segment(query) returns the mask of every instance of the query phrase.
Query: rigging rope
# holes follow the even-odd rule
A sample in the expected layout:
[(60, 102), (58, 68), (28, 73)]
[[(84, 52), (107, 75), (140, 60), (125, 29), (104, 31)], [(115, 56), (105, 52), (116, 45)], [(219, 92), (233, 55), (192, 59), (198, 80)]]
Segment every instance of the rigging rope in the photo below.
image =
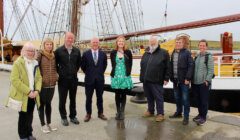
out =
[(54, 1), (54, 0), (53, 1), (51, 5), (50, 12), (48, 17), (46, 26), (45, 27), (42, 39), (40, 49), (42, 46), (43, 40), (45, 37), (45, 36), (47, 29), (49, 21), (51, 17), (51, 13), (53, 9)]
[[(58, 23), (59, 17), (60, 12), (62, 4), (62, 2), (61, 0), (59, 6), (57, 5), (55, 6), (58, 6), (58, 12), (57, 12), (55, 25), (54, 32), (58, 31), (57, 30)], [(55, 33), (53, 36), (53, 39), (55, 39)]]
[[(26, 30), (30, 36), (30, 39), (34, 39), (34, 34), (35, 36), (34, 31), (35, 31), (37, 30), (32, 30), (32, 32), (30, 32), (31, 29), (35, 29), (32, 27), (32, 25), (31, 21), (28, 15), (28, 13), (26, 13), (26, 17), (24, 21), (23, 19), (23, 23), (26, 27)], [(22, 4), (24, 8), (25, 6), (22, 0)], [(26, 22), (27, 19), (28, 22)], [(29, 28), (30, 26), (30, 30)]]
[[(11, 40), (12, 40), (18, 30), (18, 29), (21, 25), (22, 28), (20, 28), (20, 34), (23, 40), (24, 39), (29, 40), (29, 35), (28, 37), (27, 31), (25, 25), (26, 24), (20, 24), (22, 23), (24, 18), (26, 14), (28, 9), (29, 9), (29, 5), (28, 7), (25, 11), (22, 17), (19, 15), (21, 15), (21, 11), (19, 9), (17, 1), (12, 0), (12, 4), (14, 5), (13, 8), (14, 6), (14, 11), (17, 21), (18, 19), (18, 24), (11, 38)], [(31, 1), (32, 3), (32, 0)]]
[(115, 2), (112, 0), (113, 6), (112, 15), (114, 12), (114, 10), (119, 24), (120, 26), (120, 28), (122, 32), (122, 35), (124, 33), (123, 28), (121, 23), (120, 18), (116, 9), (117, 4), (118, 0), (115, 1)]

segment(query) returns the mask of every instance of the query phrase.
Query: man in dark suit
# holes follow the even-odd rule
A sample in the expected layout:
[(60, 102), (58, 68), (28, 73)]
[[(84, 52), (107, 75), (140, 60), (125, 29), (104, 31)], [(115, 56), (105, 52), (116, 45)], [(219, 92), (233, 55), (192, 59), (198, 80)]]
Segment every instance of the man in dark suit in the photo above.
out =
[(87, 114), (84, 120), (86, 122), (87, 122), (91, 119), (92, 109), (92, 98), (95, 88), (97, 98), (98, 118), (99, 118), (103, 120), (107, 120), (103, 113), (103, 98), (102, 98), (104, 87), (104, 73), (106, 69), (107, 65), (107, 57), (105, 53), (103, 51), (99, 50), (99, 39), (94, 37), (91, 41), (91, 49), (87, 50), (84, 54), (83, 52), (82, 60), (82, 64), (81, 67), (83, 71), (85, 74), (85, 84), (86, 104), (86, 110)]

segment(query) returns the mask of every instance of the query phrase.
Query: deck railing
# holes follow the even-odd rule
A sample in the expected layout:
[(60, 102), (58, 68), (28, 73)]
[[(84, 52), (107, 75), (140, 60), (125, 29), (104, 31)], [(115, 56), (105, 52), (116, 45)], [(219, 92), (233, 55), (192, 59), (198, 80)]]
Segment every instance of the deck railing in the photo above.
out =
[(217, 77), (223, 77), (240, 77), (240, 54), (223, 54), (219, 55), (214, 55), (214, 72), (216, 76)]

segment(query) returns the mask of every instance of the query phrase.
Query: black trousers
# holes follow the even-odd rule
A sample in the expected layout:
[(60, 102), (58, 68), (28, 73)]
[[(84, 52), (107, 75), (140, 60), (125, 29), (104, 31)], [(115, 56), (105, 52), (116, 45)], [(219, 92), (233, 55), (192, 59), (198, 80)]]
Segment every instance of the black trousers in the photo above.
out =
[(29, 138), (27, 137), (32, 136), (32, 131), (33, 131), (32, 127), (33, 115), (35, 103), (34, 99), (28, 98), (27, 112), (19, 112), (18, 128), (18, 132), (20, 139)]
[(63, 80), (59, 80), (58, 84), (59, 96), (59, 111), (62, 119), (66, 119), (67, 118), (67, 114), (65, 106), (67, 97), (69, 92), (70, 105), (69, 107), (70, 113), (69, 117), (72, 119), (76, 117), (77, 114), (76, 109), (76, 100), (77, 84), (78, 80), (76, 79), (67, 79)]
[(46, 115), (46, 120), (48, 125), (49, 124), (51, 123), (51, 111), (52, 113), (51, 103), (54, 93), (55, 87), (51, 87), (53, 88), (43, 88), (41, 89), (40, 98), (40, 104), (41, 102), (39, 109), (39, 115), (42, 127), (43, 125), (44, 127), (45, 123), (44, 116), (44, 111)]
[(92, 113), (92, 97), (95, 89), (96, 93), (97, 101), (98, 114), (102, 114), (103, 112), (103, 99), (102, 97), (104, 89), (104, 83), (103, 81), (99, 81), (95, 80), (93, 84), (86, 84), (85, 86), (86, 102), (85, 106), (87, 114), (91, 115)]
[(205, 82), (204, 84), (198, 84), (200, 85), (193, 84), (192, 86), (192, 90), (195, 96), (195, 99), (197, 104), (198, 110), (200, 117), (203, 117), (201, 118), (206, 119), (207, 114), (208, 110), (208, 106), (209, 98), (210, 86), (208, 86), (210, 85), (206, 86)]

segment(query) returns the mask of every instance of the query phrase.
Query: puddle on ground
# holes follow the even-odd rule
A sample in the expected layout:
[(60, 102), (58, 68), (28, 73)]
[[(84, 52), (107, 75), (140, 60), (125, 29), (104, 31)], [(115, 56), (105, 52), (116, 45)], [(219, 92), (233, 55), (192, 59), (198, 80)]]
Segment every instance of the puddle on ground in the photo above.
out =
[(155, 123), (154, 118), (155, 117), (146, 119), (141, 117), (128, 117), (123, 121), (117, 121), (113, 118), (111, 118), (108, 122), (107, 126), (105, 128), (106, 132), (109, 136), (110, 139), (119, 140), (161, 140), (159, 139), (168, 140), (173, 140), (182, 139), (186, 138), (189, 133), (190, 132), (195, 129), (196, 126), (193, 125), (185, 126), (182, 125), (181, 120), (177, 121), (170, 122), (168, 121), (160, 122), (156, 122)]
[(141, 116), (137, 117), (131, 116), (127, 116), (124, 121), (116, 121), (114, 117), (109, 119), (107, 125), (105, 128), (107, 134), (111, 140), (203, 140), (201, 139), (208, 140), (240, 140), (240, 137), (236, 137), (230, 138), (224, 132), (223, 128), (216, 128), (219, 126), (215, 126), (213, 132), (207, 132), (213, 130), (207, 130), (212, 127), (202, 126), (197, 126), (194, 122), (190, 121), (189, 125), (185, 126), (182, 125), (182, 120), (180, 119), (172, 120), (168, 120), (168, 119), (162, 122), (156, 122), (154, 121), (155, 117), (149, 118), (142, 118)]

